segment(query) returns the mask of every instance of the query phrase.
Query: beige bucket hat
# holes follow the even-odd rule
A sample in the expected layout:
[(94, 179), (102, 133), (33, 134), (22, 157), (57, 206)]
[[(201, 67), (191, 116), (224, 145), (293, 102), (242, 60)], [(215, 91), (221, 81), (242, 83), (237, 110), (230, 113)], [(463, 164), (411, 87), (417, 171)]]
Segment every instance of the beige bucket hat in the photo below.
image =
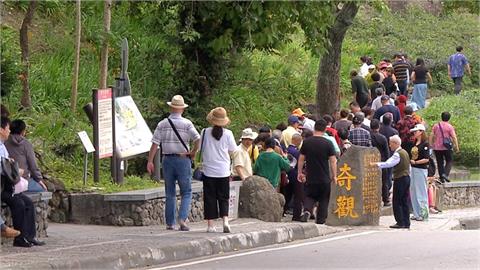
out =
[(167, 103), (170, 107), (179, 109), (183, 109), (189, 106), (189, 105), (184, 103), (184, 98), (180, 95), (175, 95), (170, 102), (167, 102)]
[(206, 118), (209, 123), (213, 125), (223, 127), (229, 124), (230, 123), (230, 119), (227, 117), (227, 113), (225, 109), (222, 107), (218, 107), (213, 109), (212, 109)]

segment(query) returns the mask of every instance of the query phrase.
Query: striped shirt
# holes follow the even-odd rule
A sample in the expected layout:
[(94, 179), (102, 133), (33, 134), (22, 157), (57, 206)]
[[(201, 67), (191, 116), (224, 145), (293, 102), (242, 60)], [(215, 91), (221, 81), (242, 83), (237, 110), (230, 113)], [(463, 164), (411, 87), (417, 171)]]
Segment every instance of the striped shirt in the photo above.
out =
[[(177, 154), (184, 153), (188, 152), (182, 144), (176, 135), (167, 118), (160, 121), (153, 135), (152, 143), (159, 145), (161, 144), (162, 150), (162, 154)], [(198, 132), (191, 121), (187, 119), (182, 117), (180, 113), (171, 113), (169, 117), (172, 121), (176, 128), (179, 134), (187, 146), (188, 148), (190, 143), (201, 138)]]
[(396, 77), (397, 81), (405, 81), (408, 79), (409, 75), (409, 67), (410, 67), (408, 63), (404, 61), (398, 61), (394, 63), (393, 62), (394, 73)]

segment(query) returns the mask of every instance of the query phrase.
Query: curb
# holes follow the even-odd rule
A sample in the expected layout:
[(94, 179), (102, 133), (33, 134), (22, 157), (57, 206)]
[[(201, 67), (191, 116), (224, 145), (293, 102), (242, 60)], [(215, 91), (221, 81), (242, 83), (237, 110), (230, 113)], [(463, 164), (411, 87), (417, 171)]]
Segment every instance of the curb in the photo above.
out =
[(459, 219), (458, 221), (458, 225), (452, 228), (454, 230), (476, 230), (480, 229), (480, 216), (476, 216), (478, 217), (472, 217)]
[[(261, 247), (317, 237), (344, 231), (346, 229), (329, 227), (322, 225), (318, 225), (311, 223), (303, 224), (286, 224), (285, 226), (271, 230), (254, 231), (246, 233), (240, 233), (211, 237), (213, 238), (189, 241), (166, 247), (146, 247), (119, 254), (94, 254), (97, 256), (88, 256), (73, 258), (66, 262), (54, 262), (34, 265), (35, 269), (125, 269), (145, 267), (164, 264), (173, 262), (214, 255), (235, 251)], [(33, 265), (21, 267), (26, 269)]]

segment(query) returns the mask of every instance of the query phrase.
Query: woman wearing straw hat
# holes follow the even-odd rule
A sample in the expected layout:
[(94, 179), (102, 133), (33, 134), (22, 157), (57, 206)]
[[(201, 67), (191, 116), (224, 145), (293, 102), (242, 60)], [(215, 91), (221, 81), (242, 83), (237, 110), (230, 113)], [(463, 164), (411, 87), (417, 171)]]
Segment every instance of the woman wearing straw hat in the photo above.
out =
[(210, 111), (206, 119), (212, 126), (203, 130), (201, 136), (203, 177), (204, 215), (208, 225), (207, 232), (217, 232), (213, 221), (221, 216), (223, 220), (223, 233), (230, 233), (231, 231), (228, 220), (229, 202), (229, 179), (231, 171), (230, 156), (236, 149), (236, 143), (232, 131), (225, 128), (230, 122), (225, 109), (220, 106)]
[(425, 126), (422, 124), (417, 124), (414, 128), (409, 131), (413, 133), (415, 144), (410, 151), (411, 174), (410, 195), (413, 212), (412, 220), (422, 221), (428, 219), (429, 209), (428, 202), (427, 179), (429, 160), (430, 155), (429, 150), (428, 138), (425, 132)]

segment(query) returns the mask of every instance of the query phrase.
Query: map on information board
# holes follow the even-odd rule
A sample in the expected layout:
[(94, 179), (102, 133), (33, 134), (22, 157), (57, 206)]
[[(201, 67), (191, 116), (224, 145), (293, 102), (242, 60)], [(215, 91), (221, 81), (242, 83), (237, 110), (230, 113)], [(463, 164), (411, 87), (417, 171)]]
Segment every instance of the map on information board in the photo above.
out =
[(151, 146), (152, 133), (146, 123), (131, 96), (123, 96), (115, 98), (115, 119), (116, 141), (116, 145), (120, 158), (125, 158), (148, 152)]

